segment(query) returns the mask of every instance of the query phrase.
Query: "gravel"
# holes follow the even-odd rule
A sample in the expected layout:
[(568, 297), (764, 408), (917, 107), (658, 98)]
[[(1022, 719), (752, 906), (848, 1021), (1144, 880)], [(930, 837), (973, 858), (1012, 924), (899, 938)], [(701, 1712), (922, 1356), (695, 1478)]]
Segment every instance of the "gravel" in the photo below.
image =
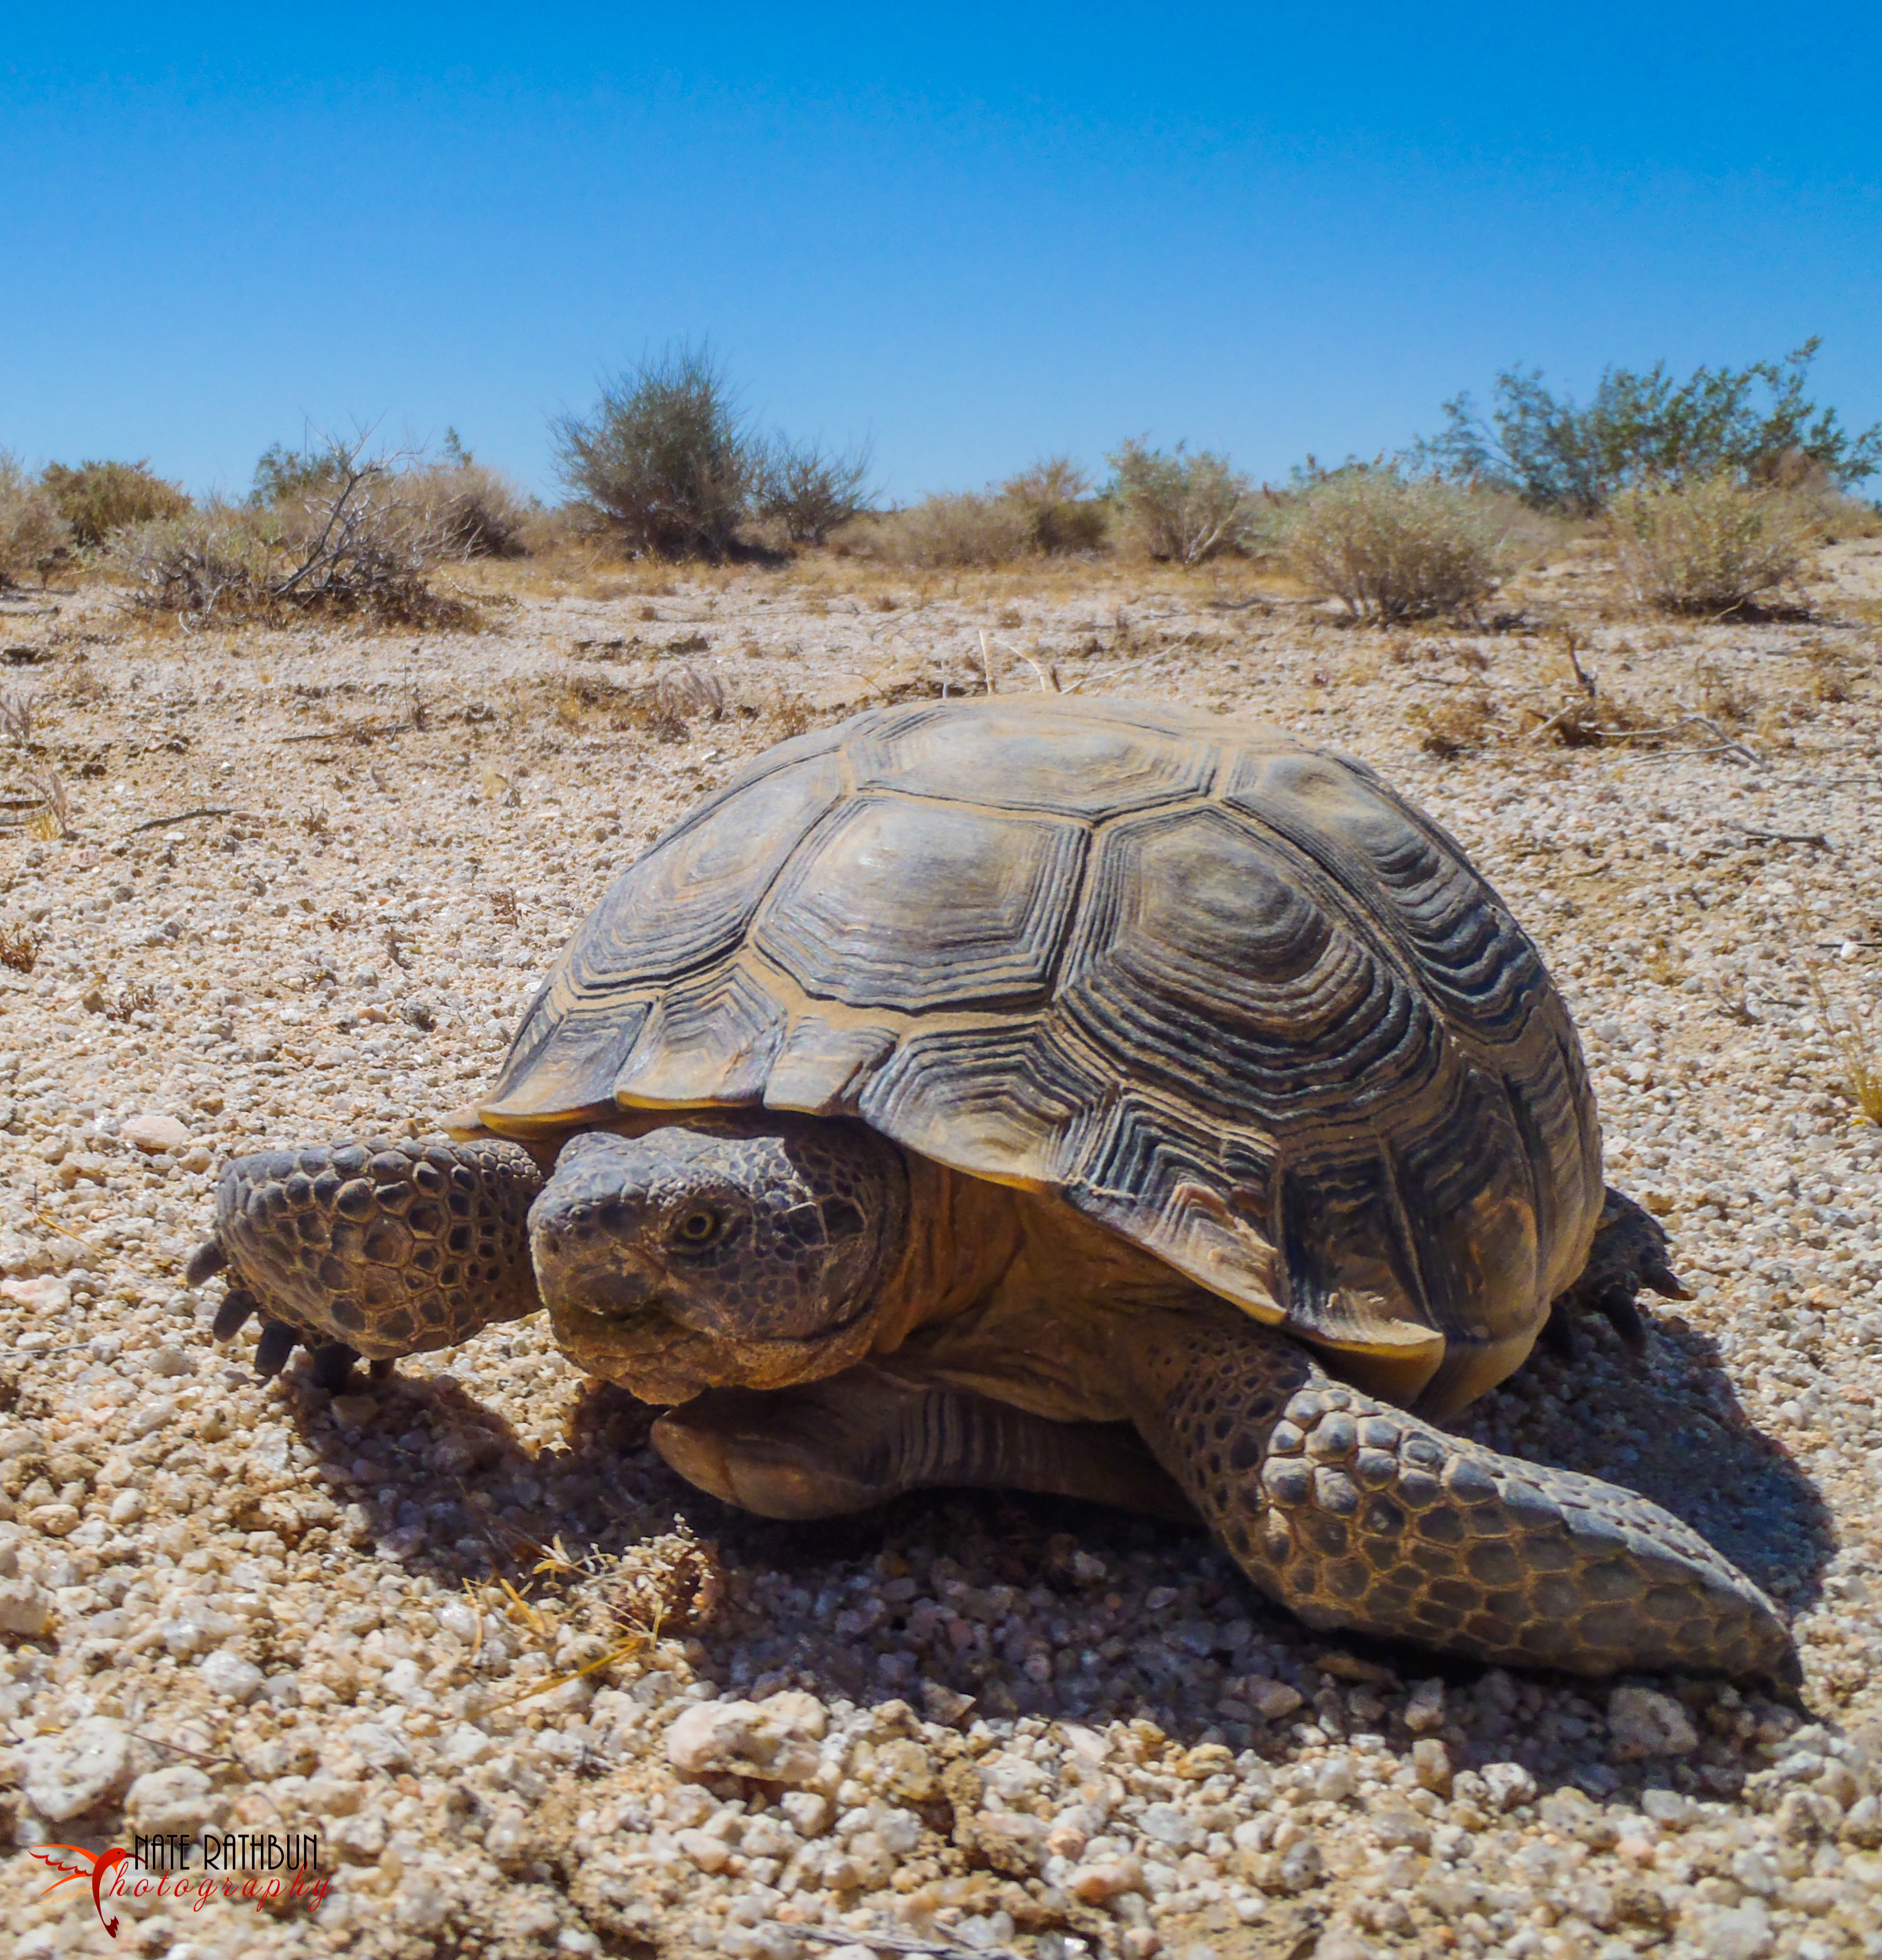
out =
[[(7, 626), (35, 655), (37, 762), (67, 778), (77, 837), (0, 834), (0, 925), (40, 936), (30, 970), (0, 967), (0, 1825), (17, 1845), (123, 1844), (126, 1830), (317, 1832), (332, 1885), (316, 1914), (228, 1900), (123, 1899), (123, 1951), (174, 1956), (661, 1952), (859, 1958), (874, 1936), (963, 1951), (1231, 1960), (1242, 1955), (1882, 1955), (1882, 1596), (1876, 1440), (1882, 1381), (1882, 1133), (1856, 1109), (1850, 1026), (1877, 1013), (1877, 655), (1882, 546), (1829, 552), (1814, 622), (1667, 625), (1626, 611), (1585, 557), (1514, 596), (1543, 631), (1358, 630), (1247, 574), (1078, 571), (905, 582), (835, 562), (795, 574), (553, 578), (508, 569), (482, 634), (148, 631), (94, 587)], [(532, 1321), (330, 1397), (298, 1372), (264, 1386), (181, 1277), (228, 1154), (341, 1131), (423, 1135), (487, 1076), (547, 959), (624, 861), (769, 741), (880, 698), (982, 687), (982, 630), (1000, 684), (1193, 702), (1278, 721), (1374, 762), (1457, 834), (1537, 937), (1578, 1013), (1603, 1108), (1612, 1175), (1664, 1219), (1695, 1299), (1656, 1316), (1644, 1361), (1597, 1325), (1573, 1361), (1541, 1356), (1459, 1424), (1495, 1446), (1627, 1482), (1689, 1519), (1789, 1606), (1806, 1672), (1796, 1699), (1677, 1676), (1604, 1683), (1513, 1674), (1307, 1631), (1257, 1596), (1203, 1535), (1078, 1505), (992, 1494), (909, 1498), (873, 1516), (788, 1527), (738, 1516), (679, 1484), (645, 1447), (645, 1412), (582, 1383)], [(1524, 740), (1573, 686), (1554, 621), (1610, 698), (1718, 724), (1660, 747)], [(88, 1898), (11, 1856), (0, 1908), (23, 1956), (98, 1950)], [(1408, 708), (1480, 702), (1486, 740), (1441, 757)]]

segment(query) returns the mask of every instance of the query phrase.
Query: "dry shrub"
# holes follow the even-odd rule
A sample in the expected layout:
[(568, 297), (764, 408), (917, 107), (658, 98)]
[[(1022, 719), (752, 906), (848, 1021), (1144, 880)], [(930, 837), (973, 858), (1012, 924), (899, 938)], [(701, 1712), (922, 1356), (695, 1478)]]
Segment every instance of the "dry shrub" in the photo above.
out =
[(457, 549), (438, 511), (424, 499), (404, 497), (393, 460), (365, 458), (360, 445), (330, 445), (326, 466), (285, 489), (278, 503), (236, 506), (212, 499), (185, 515), (132, 527), (113, 536), (109, 557), (142, 607), (187, 618), (317, 611), (411, 623), (445, 623), (463, 616), (462, 603), (440, 599), (427, 584), (427, 571)]
[(965, 492), (938, 494), (877, 520), (863, 520), (845, 528), (840, 542), (851, 555), (895, 565), (928, 568), (989, 568), (1008, 564), (1030, 554), (1034, 549), (1028, 515), (1020, 505), (995, 494)]
[(1480, 749), (1489, 741), (1496, 712), (1495, 704), (1483, 692), (1448, 695), (1437, 702), (1415, 704), (1407, 718), (1418, 733), (1419, 746), (1425, 752), (1444, 760)]
[(870, 508), (874, 498), (868, 485), (872, 459), (868, 444), (840, 451), (826, 450), (820, 444), (795, 442), (780, 433), (756, 447), (754, 508), (758, 518), (777, 524), (788, 543), (823, 545), (835, 531)]
[(1627, 491), (1614, 499), (1609, 513), (1622, 570), (1640, 600), (1669, 612), (1718, 615), (1740, 609), (1792, 578), (1802, 563), (1812, 536), (1807, 501), (1795, 492), (1780, 488), (1750, 488), (1723, 476), (1677, 487), (1656, 486)]
[(1288, 569), (1312, 590), (1339, 597), (1356, 616), (1391, 622), (1476, 607), (1489, 592), (1511, 557), (1508, 517), (1495, 501), (1434, 479), (1407, 479), (1390, 468), (1352, 467), (1333, 473), (1309, 487), (1288, 507), (1281, 523), (1282, 551)]
[(1195, 565), (1227, 552), (1245, 549), (1253, 538), (1256, 518), (1256, 492), (1248, 477), (1234, 469), (1226, 458), (1208, 450), (1189, 453), (1180, 442), (1172, 453), (1151, 449), (1140, 440), (1127, 440), (1108, 458), (1114, 473), (1111, 495), (1119, 512), (1119, 528), (1123, 537), (1154, 560)]
[(1094, 496), (1091, 475), (1067, 457), (1043, 457), (999, 486), (999, 498), (1024, 515), (1034, 550), (1044, 555), (1072, 555), (1102, 550), (1107, 542), (1110, 520), (1107, 502)]
[(23, 974), (30, 974), (45, 942), (43, 935), (23, 924), (0, 924), (0, 965)]
[(11, 452), (0, 449), (0, 588), (12, 584), (31, 572), (43, 572), (69, 542), (70, 528), (48, 491), (29, 475)]
[(443, 555), (514, 558), (528, 555), (534, 511), (531, 501), (512, 481), (486, 466), (470, 460), (423, 464), (396, 473), (389, 487), (390, 499)]
[(154, 476), (146, 459), (135, 462), (86, 460), (75, 468), (56, 463), (48, 465), (41, 475), (41, 484), (69, 527), (74, 542), (83, 547), (98, 547), (111, 533), (128, 526), (180, 516), (191, 509), (191, 499), (181, 486)]

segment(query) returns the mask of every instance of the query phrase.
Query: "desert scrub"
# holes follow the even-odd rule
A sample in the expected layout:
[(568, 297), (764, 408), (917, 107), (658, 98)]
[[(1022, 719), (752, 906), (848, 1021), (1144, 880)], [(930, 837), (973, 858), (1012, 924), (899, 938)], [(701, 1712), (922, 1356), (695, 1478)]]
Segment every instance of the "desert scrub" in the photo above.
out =
[(1068, 457), (1059, 456), (1040, 459), (999, 486), (999, 499), (1017, 511), (1025, 523), (1033, 549), (1042, 555), (1066, 555), (1100, 551), (1107, 545), (1111, 513), (1108, 500), (1094, 496), (1091, 476)]
[(387, 487), (389, 500), (444, 555), (511, 558), (527, 555), (535, 511), (530, 500), (514, 483), (497, 471), (464, 455), (460, 460), (423, 463), (396, 472)]
[(1210, 450), (1188, 453), (1184, 444), (1167, 453), (1134, 439), (1126, 441), (1108, 459), (1114, 474), (1110, 489), (1121, 538), (1156, 561), (1196, 565), (1223, 553), (1246, 548), (1254, 534), (1257, 495), (1248, 477), (1234, 469), (1226, 458)]
[(796, 442), (781, 434), (760, 445), (756, 453), (753, 508), (759, 518), (776, 525), (790, 545), (823, 545), (833, 532), (871, 508), (875, 498), (868, 485), (871, 453), (867, 446), (839, 451), (826, 450), (820, 444)]
[(68, 546), (71, 530), (46, 488), (30, 476), (11, 452), (0, 449), (0, 588), (37, 571), (41, 571)]
[(1638, 600), (1668, 612), (1718, 615), (1736, 610), (1782, 585), (1799, 569), (1812, 536), (1809, 512), (1801, 499), (1785, 490), (1750, 488), (1724, 476), (1683, 485), (1645, 487), (1621, 493), (1610, 507), (1612, 533), (1622, 571)]
[(1512, 539), (1500, 502), (1431, 478), (1408, 478), (1389, 468), (1353, 466), (1327, 475), (1301, 492), (1286, 508), (1279, 529), (1282, 556), (1287, 569), (1312, 590), (1339, 598), (1354, 616), (1384, 621), (1396, 621), (1473, 608), (1489, 593), (1511, 557)]
[(40, 483), (69, 528), (74, 543), (93, 549), (102, 544), (111, 533), (128, 526), (180, 516), (190, 510), (192, 500), (181, 486), (154, 475), (146, 459), (135, 462), (87, 460), (75, 467), (56, 463), (49, 464), (41, 474)]
[(447, 531), (441, 504), (400, 492), (401, 475), (388, 460), (364, 459), (359, 446), (333, 445), (324, 469), (308, 474), (298, 488), (283, 485), (277, 503), (235, 505), (212, 499), (183, 516), (159, 519), (114, 533), (109, 546), (110, 562), (143, 608), (188, 618), (239, 615), (281, 616), (290, 611), (323, 611), (390, 622), (435, 622), (462, 614), (462, 603), (442, 600), (431, 591), (425, 574), (444, 558), (461, 555), (461, 544)]
[(995, 493), (940, 493), (875, 520), (865, 519), (846, 528), (838, 541), (850, 555), (893, 565), (924, 568), (992, 568), (1032, 555), (1034, 548), (1031, 519), (1024, 508)]
[(728, 377), (708, 348), (683, 346), (644, 359), (634, 368), (603, 383), (597, 406), (587, 417), (562, 414), (550, 424), (558, 469), (571, 495), (598, 512), (619, 545), (634, 557), (722, 558), (731, 546), (758, 484), (761, 450), (736, 401)]

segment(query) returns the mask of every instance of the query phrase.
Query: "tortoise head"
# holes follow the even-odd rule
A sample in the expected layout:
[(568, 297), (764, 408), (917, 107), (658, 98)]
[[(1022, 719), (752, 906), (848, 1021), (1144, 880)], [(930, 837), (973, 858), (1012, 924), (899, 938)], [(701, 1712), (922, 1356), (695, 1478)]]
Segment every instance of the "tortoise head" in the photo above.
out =
[(880, 1284), (898, 1262), (908, 1222), (907, 1177), (900, 1150), (860, 1124), (766, 1115), (700, 1115), (637, 1136), (586, 1131), (565, 1144), (529, 1217), (533, 1262), (559, 1343), (580, 1365), (652, 1403), (682, 1402), (707, 1387), (775, 1388), (834, 1374), (870, 1349)]

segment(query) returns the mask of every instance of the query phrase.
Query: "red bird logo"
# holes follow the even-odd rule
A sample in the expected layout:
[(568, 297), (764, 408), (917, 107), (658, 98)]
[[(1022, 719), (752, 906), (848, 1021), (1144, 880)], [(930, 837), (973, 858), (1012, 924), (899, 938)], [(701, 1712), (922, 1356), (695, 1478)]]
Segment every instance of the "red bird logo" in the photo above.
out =
[[(117, 1865), (127, 1860), (130, 1854), (119, 1847), (96, 1854), (77, 1846), (50, 1845), (32, 1848), (30, 1854), (62, 1874), (40, 1894), (42, 1898), (73, 1878), (91, 1878), (95, 1910), (108, 1935), (115, 1939), (121, 1922), (116, 1914), (107, 1920), (102, 1906), (102, 1885), (107, 1876)], [(53, 1854), (66, 1852), (82, 1863), (68, 1863)]]

